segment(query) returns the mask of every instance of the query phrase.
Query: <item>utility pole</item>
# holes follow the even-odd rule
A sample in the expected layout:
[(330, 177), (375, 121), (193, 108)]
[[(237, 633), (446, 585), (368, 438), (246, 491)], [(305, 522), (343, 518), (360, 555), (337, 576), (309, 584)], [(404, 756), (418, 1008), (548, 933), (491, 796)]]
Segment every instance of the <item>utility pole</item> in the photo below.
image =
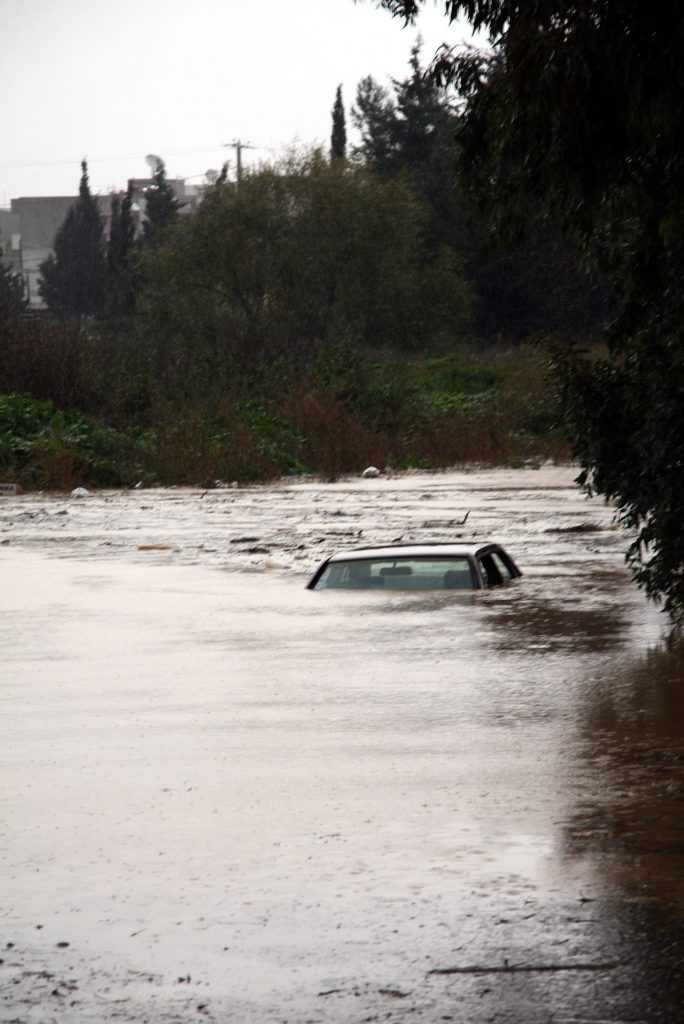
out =
[(227, 144), (223, 144), (224, 147), (235, 149), (236, 155), (237, 186), (239, 189), (242, 179), (242, 151), (246, 149), (255, 149), (259, 147), (240, 141), (242, 140), (237, 139), (232, 142)]

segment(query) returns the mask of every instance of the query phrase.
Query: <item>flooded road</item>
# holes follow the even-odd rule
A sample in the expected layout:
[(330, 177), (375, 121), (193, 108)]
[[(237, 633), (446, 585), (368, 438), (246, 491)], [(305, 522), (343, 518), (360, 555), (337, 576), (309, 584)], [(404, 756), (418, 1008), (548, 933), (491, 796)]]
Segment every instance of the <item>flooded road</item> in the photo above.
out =
[[(208, 491), (142, 491), (73, 500), (36, 495), (0, 500), (2, 715), (0, 722), (0, 1020), (19, 1024), (200, 1021), (346, 1024), (356, 1021), (593, 1024), (678, 1021), (684, 1001), (684, 655), (667, 643), (666, 622), (631, 585), (622, 560), (626, 544), (607, 506), (579, 495), (568, 468), (546, 467), (539, 471), (491, 471)], [(324, 554), (350, 544), (454, 538), (459, 535), (503, 542), (526, 575), (508, 588), (478, 595), (308, 592), (303, 583)]]

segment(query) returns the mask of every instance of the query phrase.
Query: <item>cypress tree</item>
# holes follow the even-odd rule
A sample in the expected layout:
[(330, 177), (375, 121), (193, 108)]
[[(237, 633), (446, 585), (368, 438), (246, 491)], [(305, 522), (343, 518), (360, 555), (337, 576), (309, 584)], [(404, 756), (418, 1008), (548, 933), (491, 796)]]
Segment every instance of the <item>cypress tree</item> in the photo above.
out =
[(346, 126), (345, 113), (342, 96), (342, 86), (339, 85), (336, 92), (336, 96), (332, 112), (331, 155), (331, 159), (344, 159), (346, 156)]
[(86, 160), (81, 163), (82, 172), (79, 189), (79, 197), (69, 211), (55, 238), (54, 251), (41, 265), (39, 291), (48, 308), (55, 313), (77, 315), (94, 315), (101, 311), (105, 295), (106, 261), (103, 229), (97, 202), (90, 192)]
[(25, 309), (27, 302), (25, 286), (20, 276), (2, 263), (2, 250), (0, 247), (0, 325), (18, 316)]
[(113, 274), (117, 274), (128, 266), (130, 259), (130, 252), (134, 241), (135, 229), (132, 212), (133, 192), (130, 183), (122, 198), (118, 195), (113, 196), (111, 207), (111, 221), (110, 234), (107, 253), (109, 271)]
[(135, 309), (134, 276), (131, 258), (135, 237), (135, 225), (132, 212), (133, 190), (130, 184), (122, 197), (115, 195), (112, 199), (110, 233), (107, 252), (108, 273), (106, 311), (110, 315), (131, 315)]

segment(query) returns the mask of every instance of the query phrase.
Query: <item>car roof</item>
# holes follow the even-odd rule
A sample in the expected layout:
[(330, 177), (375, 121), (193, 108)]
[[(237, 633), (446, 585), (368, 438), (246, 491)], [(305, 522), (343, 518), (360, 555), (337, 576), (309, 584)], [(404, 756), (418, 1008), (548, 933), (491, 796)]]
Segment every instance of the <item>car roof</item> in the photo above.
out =
[(441, 542), (404, 545), (382, 545), (370, 547), (348, 549), (334, 553), (328, 560), (330, 562), (379, 558), (402, 558), (438, 556), (455, 557), (472, 557), (481, 552), (492, 549), (500, 550), (499, 546), (490, 542), (484, 542), (467, 541), (452, 544)]

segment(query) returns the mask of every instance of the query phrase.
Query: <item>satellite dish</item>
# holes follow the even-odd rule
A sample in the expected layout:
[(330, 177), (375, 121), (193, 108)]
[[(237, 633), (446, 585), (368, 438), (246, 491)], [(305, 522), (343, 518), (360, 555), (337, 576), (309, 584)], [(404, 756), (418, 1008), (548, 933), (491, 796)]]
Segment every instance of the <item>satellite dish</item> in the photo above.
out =
[(162, 158), (155, 154), (146, 154), (145, 160), (148, 165), (154, 174), (161, 167), (163, 163)]
[(205, 177), (207, 181), (211, 184), (215, 184), (219, 176), (219, 172), (215, 169), (209, 168), (205, 173)]

